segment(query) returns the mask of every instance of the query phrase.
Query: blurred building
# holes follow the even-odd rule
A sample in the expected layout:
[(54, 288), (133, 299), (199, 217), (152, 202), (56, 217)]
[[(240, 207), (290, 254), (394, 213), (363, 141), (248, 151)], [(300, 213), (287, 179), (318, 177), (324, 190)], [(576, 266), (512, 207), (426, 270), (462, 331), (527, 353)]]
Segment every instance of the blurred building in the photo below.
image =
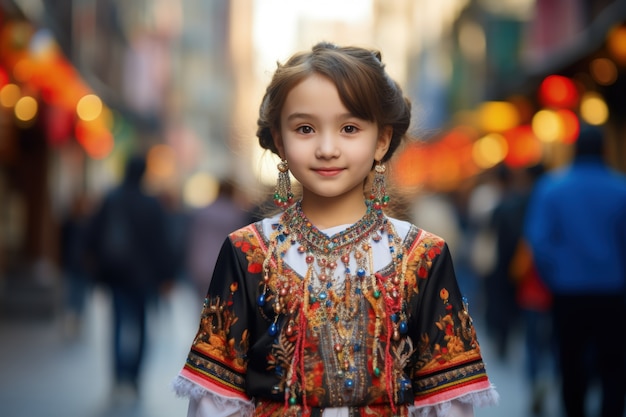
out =
[(173, 192), (186, 201), (206, 201), (206, 188), (198, 190), (202, 178), (233, 178), (250, 199), (257, 198), (265, 170), (272, 179), (275, 166), (256, 146), (255, 127), (259, 101), (276, 63), (320, 40), (380, 48), (388, 69), (414, 101), (417, 144), (409, 146), (398, 157), (392, 170), (400, 184), (413, 191), (423, 187), (439, 193), (456, 189), (479, 173), (502, 163), (519, 168), (542, 161), (554, 166), (566, 162), (577, 130), (577, 116), (593, 124), (609, 124), (612, 133), (613, 165), (626, 170), (624, 87), (626, 66), (626, 0), (353, 0), (338, 1), (274, 0), (0, 0), (0, 252), (0, 308), (16, 303), (15, 283), (24, 286), (24, 299), (55, 282), (59, 217), (76, 194), (85, 192), (95, 199), (119, 178), (125, 157), (136, 150), (149, 151), (151, 184), (156, 192)]

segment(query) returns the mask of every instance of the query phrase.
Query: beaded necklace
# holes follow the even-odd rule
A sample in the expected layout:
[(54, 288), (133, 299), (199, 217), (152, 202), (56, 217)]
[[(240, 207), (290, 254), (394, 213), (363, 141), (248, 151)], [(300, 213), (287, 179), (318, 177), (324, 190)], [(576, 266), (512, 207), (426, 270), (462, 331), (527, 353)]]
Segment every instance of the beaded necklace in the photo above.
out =
[[(401, 276), (405, 268), (400, 241), (394, 228), (380, 208), (368, 202), (366, 214), (356, 223), (339, 233), (329, 236), (322, 232), (309, 221), (302, 211), (300, 201), (285, 209), (270, 239), (270, 250), (264, 264), (265, 289), (259, 298), (259, 304), (271, 299), (276, 317), (269, 329), (270, 335), (275, 336), (280, 332), (279, 316), (287, 315), (285, 334), (295, 342), (294, 354), (286, 379), (286, 395), (290, 404), (297, 404), (297, 385), (304, 386), (304, 341), (307, 329), (319, 342), (320, 353), (327, 366), (326, 378), (332, 403), (338, 406), (367, 395), (367, 369), (376, 377), (380, 377), (379, 356), (383, 358), (387, 388), (391, 396), (392, 381), (391, 360), (388, 350), (384, 352), (379, 347), (381, 335), (389, 342), (406, 331), (406, 318), (402, 312), (403, 290)], [(388, 238), (388, 248), (398, 271), (388, 283), (375, 274), (371, 243), (380, 242), (385, 233)], [(288, 271), (283, 261), (288, 251), (295, 246), (304, 259), (307, 271), (301, 276)], [(368, 336), (367, 312), (371, 307), (375, 314), (374, 334)], [(370, 366), (365, 349), (367, 338), (373, 336)], [(306, 397), (302, 400), (306, 407)]]

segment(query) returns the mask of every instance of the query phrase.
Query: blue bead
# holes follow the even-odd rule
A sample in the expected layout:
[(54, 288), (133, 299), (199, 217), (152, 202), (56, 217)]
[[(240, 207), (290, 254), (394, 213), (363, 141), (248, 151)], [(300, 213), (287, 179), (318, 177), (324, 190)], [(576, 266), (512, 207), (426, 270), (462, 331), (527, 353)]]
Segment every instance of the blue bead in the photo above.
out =
[(262, 307), (265, 305), (265, 294), (260, 294), (257, 300), (257, 304)]
[(363, 268), (359, 268), (357, 271), (357, 276), (362, 278), (363, 277), (365, 276), (366, 272)]
[(325, 300), (327, 298), (327, 294), (325, 292), (321, 292), (319, 295), (319, 297), (321, 300)]
[(401, 334), (406, 334), (408, 331), (408, 324), (405, 322), (407, 321), (402, 321), (399, 326), (399, 330)]
[(350, 389), (354, 388), (354, 380), (351, 378), (347, 378), (344, 383), (345, 388)]
[(394, 312), (391, 316), (391, 320), (395, 323), (399, 320), (399, 316), (395, 313)]
[(269, 328), (268, 331), (268, 332), (270, 336), (275, 336), (277, 333), (278, 335), (279, 328), (278, 324), (274, 323), (272, 323)]

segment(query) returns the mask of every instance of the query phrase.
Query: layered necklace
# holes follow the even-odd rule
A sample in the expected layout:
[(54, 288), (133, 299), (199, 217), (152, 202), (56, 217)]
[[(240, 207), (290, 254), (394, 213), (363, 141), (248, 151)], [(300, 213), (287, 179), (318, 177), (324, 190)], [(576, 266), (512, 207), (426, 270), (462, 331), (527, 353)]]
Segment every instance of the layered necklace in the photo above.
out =
[[(295, 350), (287, 377), (287, 392), (291, 388), (290, 403), (296, 403), (296, 394), (292, 388), (299, 383), (297, 374), (304, 378), (304, 341), (307, 330), (318, 342), (320, 355), (325, 364), (325, 374), (331, 402), (339, 405), (366, 395), (368, 369), (376, 378), (382, 373), (379, 364), (379, 342), (383, 326), (388, 326), (387, 333), (396, 336), (402, 331), (401, 320), (391, 320), (391, 316), (401, 317), (402, 296), (401, 283), (401, 266), (391, 283), (384, 282), (375, 274), (372, 244), (379, 243), (386, 235), (391, 259), (398, 265), (403, 265), (401, 243), (392, 224), (380, 209), (369, 203), (364, 217), (340, 233), (329, 236), (313, 225), (302, 212), (301, 203), (297, 202), (285, 210), (270, 239), (270, 253), (264, 264), (265, 289), (261, 296), (264, 302), (267, 294), (273, 293), (272, 300), (276, 318), (269, 331), (273, 335), (279, 334), (279, 316), (287, 314), (284, 333), (295, 341)], [(302, 276), (290, 271), (284, 263), (287, 252), (295, 248), (306, 264), (306, 271)], [(374, 334), (368, 335), (368, 312), (370, 308), (375, 312)], [(373, 337), (371, 356), (365, 352), (368, 337)], [(389, 363), (384, 363), (390, 375)], [(372, 360), (368, 366), (368, 356)]]

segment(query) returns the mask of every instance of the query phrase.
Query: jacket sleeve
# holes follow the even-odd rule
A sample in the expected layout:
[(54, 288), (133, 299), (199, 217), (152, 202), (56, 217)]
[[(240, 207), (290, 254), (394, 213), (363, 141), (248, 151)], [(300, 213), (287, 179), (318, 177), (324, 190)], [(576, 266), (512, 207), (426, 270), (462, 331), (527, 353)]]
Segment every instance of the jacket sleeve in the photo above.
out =
[(422, 272), (419, 276), (417, 303), (415, 307), (417, 327), (413, 332), (416, 344), (417, 359), (413, 369), (413, 387), (415, 395), (415, 406), (427, 408), (441, 404), (449, 409), (450, 401), (459, 399), (463, 402), (479, 406), (496, 403), (497, 395), (488, 378), (473, 322), (468, 310), (468, 302), (461, 294), (456, 278), (451, 256), (447, 245), (435, 236), (426, 234), (410, 255), (425, 258), (419, 261), (429, 272)]
[(246, 393), (246, 376), (248, 359), (250, 298), (247, 289), (249, 277), (247, 273), (248, 265), (246, 254), (230, 236), (222, 246), (200, 318), (198, 331), (193, 341), (185, 363), (174, 385), (175, 391), (181, 396), (199, 398), (210, 393), (229, 399), (234, 399), (247, 404), (250, 400)]

